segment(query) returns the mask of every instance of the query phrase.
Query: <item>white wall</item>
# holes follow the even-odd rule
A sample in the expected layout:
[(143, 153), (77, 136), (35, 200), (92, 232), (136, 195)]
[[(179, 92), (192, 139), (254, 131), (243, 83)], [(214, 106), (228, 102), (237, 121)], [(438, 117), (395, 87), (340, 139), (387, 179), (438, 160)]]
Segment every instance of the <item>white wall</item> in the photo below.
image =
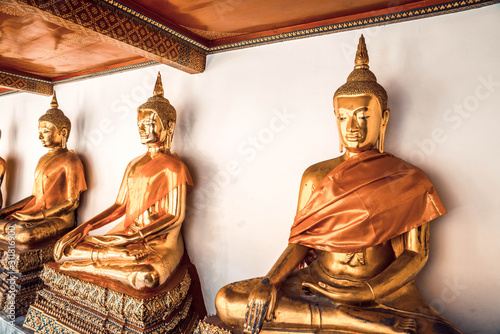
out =
[[(135, 108), (151, 96), (156, 73), (161, 70), (166, 95), (179, 112), (174, 147), (193, 173), (196, 188), (190, 196), (185, 232), (189, 253), (199, 272), (209, 313), (214, 313), (214, 298), (218, 289), (229, 282), (264, 275), (284, 249), (295, 212), (300, 177), (304, 169), (314, 163), (338, 155), (338, 142), (332, 109), (332, 95), (352, 71), (355, 48), (361, 31), (355, 31), (287, 42), (209, 56), (206, 73), (189, 75), (163, 65), (57, 86), (59, 105), (74, 123), (69, 146), (80, 155), (85, 164), (89, 187), (79, 211), (81, 220), (88, 219), (113, 203), (126, 165), (134, 157), (144, 152), (137, 134)], [(371, 68), (388, 92), (391, 114), (386, 149), (423, 168), (435, 184), (450, 213), (431, 224), (431, 257), (417, 281), (427, 300), (466, 333), (496, 333), (500, 328), (500, 271), (498, 257), (500, 250), (499, 158), (500, 88), (500, 4), (470, 11), (363, 30), (367, 41)], [(9, 164), (7, 201), (11, 203), (30, 194), (37, 159), (45, 152), (37, 138), (37, 119), (49, 106), (50, 98), (22, 93), (0, 98), (1, 130), (0, 153)]]

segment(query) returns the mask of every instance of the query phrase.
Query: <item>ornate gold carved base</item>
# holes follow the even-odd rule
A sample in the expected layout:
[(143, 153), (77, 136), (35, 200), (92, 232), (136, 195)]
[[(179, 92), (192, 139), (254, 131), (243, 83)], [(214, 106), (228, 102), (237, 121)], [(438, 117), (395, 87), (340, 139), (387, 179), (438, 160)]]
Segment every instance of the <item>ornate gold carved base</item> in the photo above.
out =
[(212, 316), (199, 321), (196, 329), (193, 334), (238, 334), (241, 332), (227, 328), (227, 326), (223, 324), (217, 316)]
[(17, 317), (26, 314), (31, 303), (35, 300), (37, 292), (43, 288), (43, 282), (40, 277), (41, 270), (44, 264), (53, 260), (53, 244), (44, 248), (35, 250), (23, 250), (15, 248), (10, 248), (5, 250), (1, 250), (0, 261), (0, 312)]
[(31, 306), (25, 320), (24, 326), (33, 330), (37, 333), (90, 333), (94, 334), (117, 333), (131, 334), (176, 333), (189, 334), (194, 332), (197, 327), (199, 321), (197, 313), (192, 309), (193, 299), (189, 292), (191, 277), (186, 267), (179, 270), (175, 285), (166, 289), (159, 289), (158, 294), (150, 294), (146, 297), (137, 297), (70, 276), (59, 271), (52, 266), (45, 266), (41, 275), (46, 287), (38, 293), (37, 299)]
[(25, 273), (42, 269), (44, 264), (53, 261), (53, 256), (54, 244), (52, 244), (42, 248), (33, 250), (25, 250), (18, 248), (10, 248), (1, 250), (0, 263), (3, 269), (19, 273)]
[[(225, 324), (220, 320), (218, 316), (211, 316), (199, 322), (194, 334), (244, 334), (243, 330), (229, 326)], [(263, 328), (259, 334), (349, 334), (353, 334), (353, 332), (335, 331), (326, 331), (310, 329), (291, 329), (289, 328), (285, 329), (273, 328), (275, 329), (267, 328)]]

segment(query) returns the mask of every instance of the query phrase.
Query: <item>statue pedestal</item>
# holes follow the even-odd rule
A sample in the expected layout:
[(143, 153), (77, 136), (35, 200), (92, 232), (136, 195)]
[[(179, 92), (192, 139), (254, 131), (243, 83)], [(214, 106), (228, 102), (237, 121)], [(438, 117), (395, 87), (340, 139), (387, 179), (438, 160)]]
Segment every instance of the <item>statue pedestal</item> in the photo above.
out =
[(37, 333), (90, 333), (94, 334), (121, 333), (127, 334), (146, 333), (193, 333), (199, 323), (199, 317), (195, 307), (191, 291), (192, 281), (188, 264), (180, 266), (165, 284), (154, 289), (135, 290), (122, 284), (93, 275), (59, 271), (56, 262), (45, 265), (41, 275), (46, 287), (38, 293), (38, 298), (31, 306), (25, 320), (24, 326), (33, 330)]
[(2, 245), (0, 260), (0, 309), (3, 313), (17, 317), (26, 314), (31, 303), (35, 300), (36, 294), (43, 286), (40, 274), (44, 264), (53, 261), (53, 249), (54, 245), (53, 243), (42, 248), (32, 250)]
[[(219, 318), (218, 316), (211, 316), (199, 322), (197, 330), (194, 334), (244, 334), (243, 329), (237, 329), (224, 324)], [(263, 328), (259, 334), (355, 334), (358, 332), (346, 331), (330, 331), (309, 329), (279, 329)]]
[(218, 316), (210, 316), (199, 322), (196, 330), (194, 334), (243, 334), (243, 332), (230, 327), (226, 325), (220, 320)]

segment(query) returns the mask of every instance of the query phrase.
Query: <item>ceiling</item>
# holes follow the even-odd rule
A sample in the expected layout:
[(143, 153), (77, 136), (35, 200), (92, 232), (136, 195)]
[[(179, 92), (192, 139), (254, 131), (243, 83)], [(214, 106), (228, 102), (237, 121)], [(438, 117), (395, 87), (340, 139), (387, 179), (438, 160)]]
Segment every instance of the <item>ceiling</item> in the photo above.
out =
[(431, 0), (355, 0), (345, 1), (323, 0), (94, 0), (0, 0), (0, 94), (15, 91), (27, 91), (40, 94), (51, 95), (54, 84), (161, 63), (169, 65), (189, 73), (202, 73), (205, 68), (207, 54), (226, 51), (269, 43), (379, 25), (469, 9), (496, 3), (500, 1), (472, 0), (451, 1)]

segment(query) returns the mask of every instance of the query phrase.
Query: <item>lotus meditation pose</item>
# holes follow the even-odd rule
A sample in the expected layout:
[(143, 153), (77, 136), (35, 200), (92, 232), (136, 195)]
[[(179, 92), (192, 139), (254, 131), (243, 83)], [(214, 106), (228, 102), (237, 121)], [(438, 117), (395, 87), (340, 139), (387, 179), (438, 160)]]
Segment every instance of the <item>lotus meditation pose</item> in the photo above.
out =
[[(339, 133), (342, 156), (310, 166), (303, 174), (300, 189), (297, 214), (291, 230), (289, 245), (265, 277), (229, 284), (220, 290), (216, 299), (217, 314), (227, 324), (242, 328), (245, 333), (295, 333), (337, 332), (350, 333), (460, 333), (421, 298), (413, 281), (428, 259), (429, 222), (446, 212), (432, 184), (422, 171), (384, 151), (384, 139), (390, 111), (387, 107), (387, 94), (368, 67), (368, 54), (361, 36), (354, 69), (345, 83), (335, 92), (333, 100)], [(312, 249), (316, 256), (305, 268), (297, 269)]]
[[(82, 272), (112, 279), (136, 289), (153, 288), (165, 282), (178, 266), (184, 254), (184, 247), (181, 228), (184, 219), (186, 192), (192, 181), (188, 170), (178, 156), (170, 152), (176, 117), (176, 110), (163, 95), (163, 89), (159, 75), (152, 98), (138, 108), (137, 120), (141, 143), (147, 146), (147, 152), (131, 161), (127, 167), (115, 202), (112, 206), (88, 221), (82, 224), (59, 240), (55, 247), (54, 256), (62, 271)], [(87, 235), (91, 231), (116, 221), (122, 216), (126, 217), (105, 235)]]
[(6, 244), (9, 240), (8, 231), (15, 229), (16, 246), (24, 246), (31, 248), (42, 246), (53, 241), (73, 228), (76, 224), (74, 211), (78, 207), (80, 199), (80, 193), (86, 190), (86, 185), (83, 166), (79, 158), (73, 151), (66, 148), (66, 144), (71, 130), (71, 122), (58, 107), (56, 96), (54, 91), (51, 107), (46, 113), (39, 118), (39, 138), (44, 146), (50, 150), (40, 158), (35, 171), (35, 179), (32, 195), (12, 205), (0, 210), (0, 242)]

